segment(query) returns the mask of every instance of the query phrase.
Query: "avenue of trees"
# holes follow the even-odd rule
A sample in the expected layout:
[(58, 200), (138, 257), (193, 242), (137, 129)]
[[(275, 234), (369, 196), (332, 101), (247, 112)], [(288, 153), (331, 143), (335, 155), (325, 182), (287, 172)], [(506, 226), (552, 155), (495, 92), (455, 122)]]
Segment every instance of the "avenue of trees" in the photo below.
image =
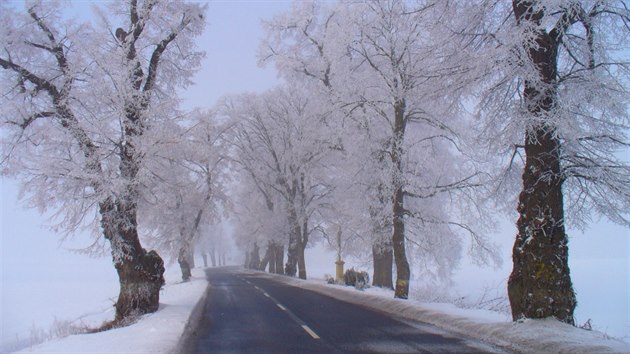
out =
[[(566, 226), (584, 227), (591, 218), (602, 216), (630, 228), (630, 167), (619, 152), (629, 147), (628, 132), (630, 125), (630, 9), (620, 0), (488, 1), (294, 1), (290, 10), (265, 21), (259, 52), (260, 65), (274, 65), (284, 84), (268, 91), (224, 97), (212, 110), (185, 112), (178, 108), (178, 92), (187, 87), (203, 58), (194, 41), (204, 29), (206, 7), (196, 3), (128, 0), (99, 7), (97, 24), (65, 22), (60, 4), (47, 1), (28, 3), (22, 8), (3, 3), (0, 16), (0, 83), (1, 174), (20, 180), (29, 206), (56, 212), (59, 230), (69, 234), (90, 227), (94, 236), (94, 251), (108, 246), (121, 283), (115, 320), (157, 310), (164, 269), (162, 255), (179, 261), (183, 271), (192, 265), (195, 246), (211, 250), (212, 264), (225, 264), (225, 258), (216, 260), (214, 249), (226, 249), (218, 224), (229, 219), (236, 245), (246, 255), (245, 266), (307, 279), (306, 253), (310, 245), (325, 240), (340, 254), (372, 259), (373, 285), (394, 289), (394, 297), (408, 299), (412, 273), (448, 278), (466, 251), (480, 264), (497, 265), (502, 261), (490, 240), (495, 214), (517, 210), (518, 216), (508, 294), (514, 319), (551, 317), (572, 324), (576, 300), (570, 277)], [(142, 243), (158, 249), (148, 252)]]

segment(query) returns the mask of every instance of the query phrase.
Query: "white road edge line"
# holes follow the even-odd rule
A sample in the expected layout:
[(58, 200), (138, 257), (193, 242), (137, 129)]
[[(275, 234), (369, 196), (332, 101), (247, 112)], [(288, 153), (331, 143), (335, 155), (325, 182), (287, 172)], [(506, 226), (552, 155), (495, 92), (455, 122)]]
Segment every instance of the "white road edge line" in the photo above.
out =
[(301, 325), (302, 328), (310, 335), (315, 339), (320, 339), (320, 337), (311, 329), (306, 325)]

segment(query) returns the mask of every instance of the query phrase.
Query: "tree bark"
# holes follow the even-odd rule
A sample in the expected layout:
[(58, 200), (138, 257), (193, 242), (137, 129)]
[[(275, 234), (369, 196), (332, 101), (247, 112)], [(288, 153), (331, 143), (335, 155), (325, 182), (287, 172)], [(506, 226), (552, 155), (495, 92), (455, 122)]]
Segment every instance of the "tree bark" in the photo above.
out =
[(299, 268), (298, 274), (299, 278), (306, 280), (307, 278), (305, 259), (305, 249), (308, 243), (308, 222), (305, 220), (302, 226), (298, 251), (298, 270)]
[(120, 323), (129, 318), (156, 311), (159, 307), (159, 291), (164, 283), (163, 273), (165, 269), (163, 261), (155, 251), (147, 252), (141, 247), (137, 232), (136, 211), (134, 205), (126, 206), (121, 203), (117, 203), (110, 198), (99, 204), (101, 217), (101, 225), (106, 239), (110, 241), (113, 262), (119, 276), (120, 292), (115, 306), (116, 310), (115, 321)]
[[(568, 263), (568, 241), (564, 226), (562, 185), (563, 181), (560, 159), (561, 144), (554, 128), (547, 118), (554, 111), (556, 103), (557, 57), (559, 40), (544, 30), (538, 29), (535, 33), (536, 44), (527, 47), (529, 58), (537, 70), (540, 78), (537, 82), (525, 81), (524, 98), (529, 114), (537, 117), (541, 123), (526, 133), (525, 144), (526, 161), (523, 173), (523, 189), (519, 197), (517, 228), (518, 232), (513, 249), (513, 270), (508, 281), (508, 293), (513, 319), (554, 317), (564, 322), (574, 325), (573, 315), (576, 304), (576, 298), (573, 290)], [(516, 17), (519, 23), (539, 24), (545, 10), (534, 11), (532, 2), (514, 0), (513, 5)]]
[(404, 195), (402, 183), (402, 164), (403, 150), (402, 146), (404, 138), (406, 124), (405, 119), (405, 113), (406, 105), (404, 100), (396, 100), (394, 107), (394, 131), (391, 157), (394, 168), (392, 179), (392, 184), (394, 188), (394, 193), (392, 197), (393, 227), (392, 243), (394, 259), (396, 265), (397, 277), (395, 287), (395, 298), (407, 299), (409, 291), (410, 269), (406, 254), (405, 245), (405, 226), (404, 217), (405, 213), (404, 204)]
[(393, 283), (392, 279), (393, 273), (393, 252), (391, 242), (388, 241), (382, 242), (375, 241), (372, 246), (373, 266), (374, 270), (373, 277), (373, 286), (385, 288), (393, 289)]
[(289, 225), (291, 225), (291, 231), (289, 237), (289, 242), (287, 252), (287, 262), (285, 266), (285, 274), (291, 277), (295, 277), (297, 271), (297, 267), (298, 261), (301, 245), (301, 230), (297, 220), (297, 214), (294, 209), (290, 205), (289, 216)]

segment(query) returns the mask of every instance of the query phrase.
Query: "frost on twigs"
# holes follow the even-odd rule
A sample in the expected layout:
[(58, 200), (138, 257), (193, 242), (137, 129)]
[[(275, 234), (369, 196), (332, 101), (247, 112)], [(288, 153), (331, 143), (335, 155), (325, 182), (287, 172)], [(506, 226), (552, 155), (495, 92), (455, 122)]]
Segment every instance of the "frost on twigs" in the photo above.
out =
[(0, 34), (0, 76), (2, 91), (0, 96), (1, 172), (19, 178), (29, 204), (42, 210), (55, 209), (59, 230), (71, 234), (87, 226), (110, 242), (113, 261), (120, 277), (121, 291), (117, 304), (117, 318), (157, 310), (159, 290), (163, 282), (163, 262), (156, 252), (144, 252), (137, 232), (146, 224), (142, 217), (150, 210), (161, 206), (154, 192), (163, 181), (154, 173), (162, 152), (168, 151), (172, 133), (183, 115), (177, 106), (177, 88), (187, 87), (204, 54), (196, 50), (194, 38), (203, 32), (205, 6), (193, 3), (157, 1), (116, 2), (96, 9), (98, 20), (94, 25), (66, 23), (62, 7), (57, 2), (35, 1), (23, 8), (2, 2), (0, 14), (3, 25)]

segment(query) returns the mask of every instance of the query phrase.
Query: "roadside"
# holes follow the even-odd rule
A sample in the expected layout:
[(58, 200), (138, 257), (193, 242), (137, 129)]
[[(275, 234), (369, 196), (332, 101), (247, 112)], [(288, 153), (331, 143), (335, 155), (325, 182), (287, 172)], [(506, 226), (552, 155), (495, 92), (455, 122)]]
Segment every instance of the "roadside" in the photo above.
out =
[(103, 332), (91, 334), (78, 334), (50, 341), (23, 349), (16, 353), (108, 353), (112, 354), (121, 353), (171, 353), (178, 352), (182, 341), (186, 339), (186, 334), (190, 332), (197, 319), (195, 315), (202, 312), (199, 307), (204, 305), (208, 287), (208, 283), (203, 269), (193, 269), (191, 281), (183, 283), (176, 281), (166, 284), (160, 294), (160, 307), (158, 311), (141, 317), (139, 321), (132, 325)]
[(393, 316), (436, 326), (443, 329), (517, 352), (532, 353), (630, 353), (630, 344), (619, 340), (613, 339), (598, 331), (585, 330), (565, 324), (553, 319), (535, 320), (527, 320), (515, 323), (491, 311), (470, 309), (460, 309), (451, 304), (428, 304), (410, 300), (393, 299), (393, 291), (375, 289), (368, 291), (360, 291), (352, 287), (325, 284), (321, 281), (303, 280), (248, 270), (247, 272), (327, 295), (343, 301), (349, 302), (387, 313)]
[[(630, 344), (611, 338), (599, 332), (580, 329), (550, 319), (542, 320), (528, 320), (518, 323), (514, 323), (490, 311), (457, 308), (450, 304), (430, 304), (409, 300), (394, 299), (392, 293), (385, 290), (372, 288), (367, 291), (360, 291), (350, 287), (326, 284), (321, 280), (303, 280), (261, 272), (242, 270), (244, 272), (330, 296), (339, 300), (349, 302), (390, 314), (395, 317), (428, 324), (456, 333), (517, 352), (530, 353), (630, 353)], [(203, 269), (194, 269), (191, 281), (186, 283), (173, 282), (166, 284), (161, 294), (160, 308), (156, 313), (143, 316), (139, 321), (131, 326), (94, 334), (79, 334), (47, 342), (24, 349), (17, 353), (173, 353), (182, 351), (181, 345), (194, 330), (209, 289)]]

